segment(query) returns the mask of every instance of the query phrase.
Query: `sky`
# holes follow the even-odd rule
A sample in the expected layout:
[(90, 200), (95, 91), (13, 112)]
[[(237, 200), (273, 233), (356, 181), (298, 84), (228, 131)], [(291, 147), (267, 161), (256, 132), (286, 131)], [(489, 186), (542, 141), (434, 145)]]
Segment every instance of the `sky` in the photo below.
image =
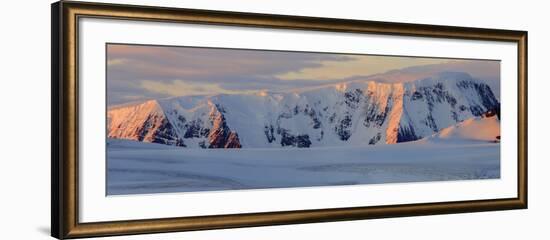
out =
[(283, 91), (289, 89), (361, 79), (373, 79), (377, 81), (393, 83), (411, 81), (427, 77), (438, 72), (447, 71), (462, 71), (480, 79), (486, 80), (499, 98), (500, 90), (500, 62), (498, 61), (389, 56), (277, 51), (233, 49), (184, 47), (114, 44), (107, 44), (107, 100), (109, 106), (160, 98), (193, 95), (251, 93), (264, 90), (273, 91)]

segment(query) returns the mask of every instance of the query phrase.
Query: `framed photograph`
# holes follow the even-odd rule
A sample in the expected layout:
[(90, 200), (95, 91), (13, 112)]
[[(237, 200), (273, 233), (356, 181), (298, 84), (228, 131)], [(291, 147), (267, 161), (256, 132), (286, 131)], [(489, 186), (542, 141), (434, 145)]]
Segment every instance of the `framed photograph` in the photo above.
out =
[(52, 5), (52, 234), (58, 239), (334, 221), (527, 208), (527, 32), (520, 31), (228, 12), (60, 1)]

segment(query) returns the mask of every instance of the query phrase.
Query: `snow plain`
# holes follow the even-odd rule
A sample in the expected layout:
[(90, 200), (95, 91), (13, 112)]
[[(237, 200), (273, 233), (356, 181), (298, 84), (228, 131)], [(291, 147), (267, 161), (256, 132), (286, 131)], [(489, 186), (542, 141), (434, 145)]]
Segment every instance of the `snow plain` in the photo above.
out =
[[(418, 141), (395, 144), (369, 146), (294, 148), (190, 149), (159, 144), (113, 139), (108, 139), (107, 184), (107, 195), (158, 193), (209, 191), (324, 186), (416, 182), (431, 181), (486, 179), (500, 178), (500, 144), (484, 140), (465, 138), (461, 132), (469, 131), (469, 127), (454, 126), (445, 132), (446, 136), (435, 135)], [(463, 137), (448, 138), (451, 132), (459, 132), (451, 135)]]

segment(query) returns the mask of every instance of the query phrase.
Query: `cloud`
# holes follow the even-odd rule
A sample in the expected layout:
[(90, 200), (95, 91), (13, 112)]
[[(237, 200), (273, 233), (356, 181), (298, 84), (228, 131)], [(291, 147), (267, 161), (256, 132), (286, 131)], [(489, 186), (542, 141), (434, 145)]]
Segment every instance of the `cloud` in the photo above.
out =
[(386, 72), (382, 74), (376, 75), (373, 77), (382, 77), (386, 79), (386, 81), (393, 82), (399, 82), (410, 81), (429, 76), (439, 72), (449, 71), (466, 72), (474, 77), (487, 80), (500, 80), (500, 61), (480, 60), (450, 60), (439, 64), (433, 64), (414, 66), (401, 69), (397, 69)]
[(129, 63), (129, 60), (127, 59), (120, 58), (116, 58), (114, 59), (110, 59), (107, 61), (107, 65), (111, 67), (118, 65), (124, 65)]
[(220, 87), (220, 84), (214, 83), (196, 83), (190, 82), (183, 80), (175, 80), (169, 83), (167, 83), (156, 81), (147, 80), (141, 82), (141, 87), (146, 90), (155, 93), (173, 96), (203, 95), (218, 94), (230, 94), (250, 92), (245, 90), (233, 90), (227, 89)]
[(324, 79), (347, 78), (355, 76), (366, 76), (402, 68), (419, 65), (443, 63), (449, 61), (444, 59), (428, 58), (400, 57), (365, 55), (354, 55), (350, 61), (323, 61), (317, 66), (302, 69), (298, 71), (289, 72), (278, 76), (282, 79), (288, 80), (303, 79)]
[[(275, 77), (277, 75), (306, 68), (321, 66), (321, 62), (332, 61), (352, 61), (350, 56), (315, 53), (304, 53), (273, 51), (242, 50), (206, 48), (150, 46), (110, 44), (107, 47), (107, 78), (108, 104), (120, 104), (130, 98), (134, 99), (141, 94), (143, 99), (147, 99), (190, 94), (189, 85), (199, 93), (216, 91), (233, 93), (251, 90), (288, 88), (293, 84), (285, 83)], [(300, 81), (296, 81), (294, 86), (307, 85)], [(182, 92), (178, 93), (175, 89)]]
[(108, 45), (108, 62), (118, 63), (125, 61), (125, 64), (110, 65), (110, 71), (121, 79), (149, 78), (160, 81), (167, 80), (194, 78), (198, 77), (232, 76), (271, 76), (301, 69), (319, 66), (322, 61), (348, 61), (353, 59), (347, 56), (316, 53), (305, 53), (273, 51), (243, 50), (204, 48), (147, 46), (133, 45)]
[[(356, 79), (372, 78), (372, 76), (384, 77), (381, 81), (391, 82), (408, 80), (421, 77), (429, 72), (445, 69), (465, 69), (484, 76), (494, 75), (495, 69), (475, 62), (464, 61), (459, 63), (444, 59), (376, 56), (294, 52), (275, 51), (186, 47), (146, 46), (134, 45), (108, 44), (107, 49), (107, 98), (109, 106), (130, 102), (175, 96), (226, 93), (244, 93), (262, 90), (278, 91), (294, 88), (305, 87)], [(403, 69), (399, 71), (391, 71), (395, 69)]]

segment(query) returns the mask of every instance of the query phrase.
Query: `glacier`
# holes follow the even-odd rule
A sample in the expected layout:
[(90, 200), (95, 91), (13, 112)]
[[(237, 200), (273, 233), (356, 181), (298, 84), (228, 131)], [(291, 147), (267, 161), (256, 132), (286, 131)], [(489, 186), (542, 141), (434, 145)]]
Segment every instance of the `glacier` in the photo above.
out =
[(114, 195), (237, 190), (256, 189), (310, 187), (417, 182), (463, 180), (496, 179), (500, 178), (500, 143), (495, 140), (495, 135), (500, 133), (497, 116), (475, 117), (419, 140), (396, 144), (383, 144), (369, 147), (347, 146), (334, 146), (302, 148), (278, 148), (186, 149), (176, 146), (119, 139), (108, 139), (107, 184), (107, 195)]
[(255, 93), (172, 97), (109, 108), (107, 115), (107, 195), (139, 194), (281, 188), (333, 186), (365, 184), (382, 184), (435, 181), (500, 179), (500, 103), (484, 80), (476, 79), (465, 73), (443, 72), (430, 77), (403, 83), (383, 83), (367, 80), (357, 80), (278, 92), (263, 91)]

